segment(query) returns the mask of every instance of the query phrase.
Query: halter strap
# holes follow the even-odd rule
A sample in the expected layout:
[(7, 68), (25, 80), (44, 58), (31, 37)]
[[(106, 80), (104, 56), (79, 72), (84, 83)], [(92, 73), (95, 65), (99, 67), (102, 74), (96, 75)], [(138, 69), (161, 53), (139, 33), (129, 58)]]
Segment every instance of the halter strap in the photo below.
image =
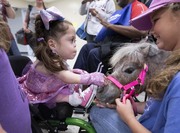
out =
[[(140, 86), (144, 84), (145, 79), (146, 75), (147, 70), (148, 72), (148, 67), (145, 63), (144, 66), (144, 67), (141, 71), (138, 77), (135, 81), (130, 82), (130, 83), (123, 86), (116, 78), (111, 75), (107, 76), (107, 80), (108, 79), (112, 82), (121, 90), (123, 90), (122, 101), (124, 104), (126, 100), (126, 99), (130, 99), (130, 100), (133, 105), (133, 107), (135, 114), (137, 113), (137, 109), (136, 109), (135, 105), (132, 100), (133, 100), (132, 97), (133, 96), (135, 95), (135, 87), (136, 85), (140, 85)], [(128, 89), (131, 89), (128, 93), (127, 95), (127, 91)]]
[(148, 71), (148, 67), (145, 63), (144, 66), (144, 67), (141, 71), (137, 79), (129, 83), (130, 84), (123, 85), (114, 77), (111, 75), (107, 76), (108, 79), (116, 85), (119, 89), (124, 89), (122, 90), (126, 91), (131, 88), (139, 84), (142, 85), (144, 84), (145, 76), (146, 78), (146, 72)]
[(114, 83), (120, 90), (123, 86), (116, 78), (111, 75), (110, 75), (106, 77), (108, 78), (106, 79), (108, 79)]
[(146, 74), (147, 70), (148, 72), (148, 67), (145, 63), (144, 66), (144, 67), (141, 71), (138, 77), (135, 81), (133, 81), (130, 83), (123, 86), (124, 90), (128, 90), (128, 89), (137, 85), (143, 85), (145, 80)]

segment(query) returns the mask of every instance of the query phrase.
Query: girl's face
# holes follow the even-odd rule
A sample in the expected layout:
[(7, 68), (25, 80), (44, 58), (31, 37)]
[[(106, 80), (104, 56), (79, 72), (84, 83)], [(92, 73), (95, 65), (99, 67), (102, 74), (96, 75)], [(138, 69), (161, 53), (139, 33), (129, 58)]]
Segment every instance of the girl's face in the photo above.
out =
[(161, 9), (152, 14), (152, 15), (151, 19), (153, 24), (152, 33), (157, 40), (156, 43), (159, 48), (162, 49), (169, 51), (172, 51), (180, 48), (180, 40), (179, 36), (180, 32), (180, 13), (179, 15), (175, 14), (170, 10), (172, 9), (164, 8), (162, 9)]
[(76, 43), (75, 45), (76, 39), (76, 35), (74, 27), (71, 25), (69, 25), (69, 27), (67, 31), (66, 30), (66, 34), (59, 38), (58, 42), (57, 40), (57, 46), (56, 44), (55, 49), (57, 53), (61, 58), (65, 60), (70, 59), (74, 59), (74, 56), (75, 58), (77, 52), (76, 47)]

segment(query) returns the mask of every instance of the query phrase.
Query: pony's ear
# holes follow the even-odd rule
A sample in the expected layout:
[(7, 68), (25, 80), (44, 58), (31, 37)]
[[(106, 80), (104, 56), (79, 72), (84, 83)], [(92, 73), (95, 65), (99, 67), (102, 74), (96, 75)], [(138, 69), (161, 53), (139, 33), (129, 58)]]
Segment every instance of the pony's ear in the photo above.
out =
[(144, 56), (145, 54), (147, 58), (147, 56), (151, 57), (156, 55), (160, 52), (159, 51), (157, 47), (152, 45), (148, 45), (147, 47), (142, 48), (142, 50), (144, 54)]

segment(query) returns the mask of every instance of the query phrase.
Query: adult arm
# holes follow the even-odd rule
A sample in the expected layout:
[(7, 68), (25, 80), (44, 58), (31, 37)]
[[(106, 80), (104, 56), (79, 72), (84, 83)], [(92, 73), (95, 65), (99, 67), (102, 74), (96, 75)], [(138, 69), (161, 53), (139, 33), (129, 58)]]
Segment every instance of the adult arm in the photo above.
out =
[(23, 23), (23, 28), (26, 33), (29, 33), (30, 31), (28, 28), (29, 14), (29, 9), (27, 9), (25, 19)]
[(128, 26), (118, 25), (112, 24), (103, 19), (97, 14), (97, 15), (96, 17), (100, 20), (102, 25), (107, 28), (112, 30), (120, 34), (130, 38), (132, 39), (135, 38), (145, 37), (147, 35), (147, 31), (141, 31), (137, 29), (132, 26)]
[(117, 99), (116, 100), (116, 105), (117, 103), (116, 109), (121, 118), (129, 127), (133, 133), (152, 133), (147, 129), (141, 124), (140, 124), (134, 115), (134, 113), (131, 103), (129, 99), (126, 100), (126, 103), (122, 103), (119, 98)]
[(83, 0), (81, 3), (79, 14), (80, 12), (80, 15), (86, 15), (88, 10), (88, 8), (90, 4), (90, 2), (94, 1), (92, 0)]
[(148, 34), (147, 33), (146, 31), (142, 31), (138, 30), (132, 26), (127, 26), (119, 25), (109, 24), (107, 28), (108, 28), (120, 34), (130, 38), (132, 38), (130, 39), (144, 37)]
[(2, 0), (3, 5), (5, 6), (6, 14), (7, 17), (13, 19), (15, 18), (15, 12), (13, 8), (11, 6), (9, 2), (10, 1), (4, 0)]

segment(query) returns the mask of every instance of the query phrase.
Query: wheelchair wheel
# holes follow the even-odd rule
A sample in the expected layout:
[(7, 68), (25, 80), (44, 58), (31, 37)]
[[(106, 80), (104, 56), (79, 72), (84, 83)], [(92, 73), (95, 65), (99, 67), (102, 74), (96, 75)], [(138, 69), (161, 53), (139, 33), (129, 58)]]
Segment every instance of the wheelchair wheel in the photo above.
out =
[(91, 123), (79, 118), (76, 118), (72, 117), (73, 109), (74, 108), (67, 103), (58, 103), (56, 107), (52, 109), (47, 108), (47, 107), (42, 104), (39, 105), (37, 110), (36, 106), (30, 106), (30, 108), (32, 116), (32, 127), (33, 133), (43, 133), (42, 130), (47, 130), (48, 132), (49, 133), (57, 133), (60, 131), (64, 131), (68, 130), (68, 127), (66, 126), (70, 125), (78, 127), (79, 129), (78, 133), (96, 133)]
[(96, 133), (96, 132), (93, 126), (88, 122), (79, 118), (75, 118), (71, 117), (72, 118), (66, 118), (66, 120), (65, 121), (67, 125), (71, 125), (80, 127), (79, 133)]

